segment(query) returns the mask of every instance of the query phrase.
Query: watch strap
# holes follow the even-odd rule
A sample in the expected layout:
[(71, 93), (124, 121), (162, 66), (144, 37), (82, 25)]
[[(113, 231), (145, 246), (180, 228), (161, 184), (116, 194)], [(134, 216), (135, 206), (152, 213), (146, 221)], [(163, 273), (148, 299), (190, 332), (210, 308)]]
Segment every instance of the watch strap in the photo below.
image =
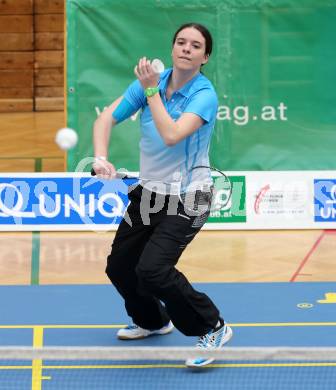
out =
[(154, 96), (155, 94), (159, 92), (159, 87), (149, 87), (144, 90), (144, 93), (147, 98), (148, 97)]

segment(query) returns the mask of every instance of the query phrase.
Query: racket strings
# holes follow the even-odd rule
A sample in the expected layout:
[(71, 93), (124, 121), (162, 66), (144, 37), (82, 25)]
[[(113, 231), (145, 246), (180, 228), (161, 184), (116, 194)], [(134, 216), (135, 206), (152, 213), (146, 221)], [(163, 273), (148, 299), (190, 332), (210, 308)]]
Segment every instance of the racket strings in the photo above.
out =
[[(168, 195), (177, 195), (185, 208), (196, 215), (205, 215), (210, 212), (224, 210), (228, 205), (231, 200), (233, 188), (229, 177), (222, 171), (213, 167), (205, 165), (199, 165), (192, 168), (191, 171), (195, 172), (197, 170), (206, 169), (209, 173), (209, 179), (213, 177), (214, 184), (207, 183), (201, 180), (193, 181), (191, 186), (186, 189), (184, 193), (181, 193), (181, 182), (173, 182), (155, 181), (141, 177), (137, 177), (143, 187), (150, 191), (159, 193), (161, 192)], [(128, 171), (124, 170), (117, 173), (117, 178), (137, 178), (134, 176), (128, 175)], [(136, 188), (139, 183), (134, 183), (129, 190), (129, 192)], [(91, 175), (95, 175), (93, 168), (91, 171)], [(200, 176), (204, 178), (204, 173)], [(217, 174), (213, 175), (214, 171)]]
[(192, 168), (191, 171), (202, 170), (207, 170), (209, 173), (209, 177), (212, 177), (213, 183), (211, 190), (211, 195), (212, 197), (210, 209), (211, 212), (218, 211), (226, 209), (229, 204), (231, 200), (232, 194), (233, 189), (232, 184), (228, 176), (222, 171), (218, 169), (211, 166), (203, 165), (199, 165)]
[[(181, 182), (173, 182), (156, 181), (141, 177), (139, 178), (142, 186), (148, 190), (153, 192), (164, 193), (168, 195), (177, 195), (186, 210), (192, 215), (201, 216), (205, 216), (212, 212), (223, 210), (228, 206), (232, 196), (232, 185), (230, 179), (225, 173), (214, 167), (203, 165), (192, 167), (193, 175), (196, 177), (185, 190), (181, 193)], [(206, 170), (209, 172), (209, 182), (207, 182), (204, 173), (200, 174), (201, 180), (197, 180), (197, 174), (193, 173), (199, 170)]]
[(194, 213), (194, 215), (202, 215), (206, 214), (210, 212), (211, 203), (212, 199), (212, 187), (207, 186), (207, 190), (203, 189), (199, 190), (191, 191), (181, 194), (180, 198), (181, 202), (184, 206), (185, 209), (189, 211)]

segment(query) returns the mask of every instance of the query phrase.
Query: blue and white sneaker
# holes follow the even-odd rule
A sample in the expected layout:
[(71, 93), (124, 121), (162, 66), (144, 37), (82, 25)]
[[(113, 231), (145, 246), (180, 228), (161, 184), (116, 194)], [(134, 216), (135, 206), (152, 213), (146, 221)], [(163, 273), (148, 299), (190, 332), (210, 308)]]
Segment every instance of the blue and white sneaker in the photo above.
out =
[[(214, 350), (222, 348), (231, 338), (233, 334), (232, 330), (221, 318), (220, 322), (221, 322), (219, 326), (203, 336), (200, 337), (196, 347), (201, 350)], [(187, 359), (185, 363), (187, 367), (192, 368), (204, 367), (212, 363), (216, 359), (212, 358), (201, 357), (195, 358)]]
[(152, 330), (144, 329), (135, 324), (129, 325), (125, 328), (118, 330), (117, 335), (118, 338), (124, 340), (132, 340), (145, 338), (152, 335), (164, 335), (170, 333), (174, 329), (174, 325), (170, 320), (169, 323), (165, 326), (161, 328), (156, 330)]

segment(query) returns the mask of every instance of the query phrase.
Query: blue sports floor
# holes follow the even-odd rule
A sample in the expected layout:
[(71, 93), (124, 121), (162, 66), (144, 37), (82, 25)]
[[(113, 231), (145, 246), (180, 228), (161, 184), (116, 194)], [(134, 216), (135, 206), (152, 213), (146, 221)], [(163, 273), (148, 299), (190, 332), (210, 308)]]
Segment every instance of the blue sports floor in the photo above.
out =
[[(117, 362), (61, 362), (38, 361), (0, 363), (0, 390), (49, 389), (126, 389), (175, 389), (282, 390), (336, 390), (336, 362), (295, 364), (291, 362), (272, 363), (266, 362), (217, 362), (210, 369), (194, 372), (185, 368), (182, 362)], [(197, 339), (185, 337), (176, 330), (172, 334), (135, 341), (121, 341), (116, 338), (116, 331), (128, 323), (122, 301), (111, 285), (44, 285), (38, 286), (0, 286), (1, 313), (0, 330), (0, 345), (54, 346), (193, 346)], [(209, 294), (219, 307), (227, 322), (231, 324), (235, 334), (229, 346), (336, 346), (336, 283), (225, 283), (195, 284), (196, 288)]]

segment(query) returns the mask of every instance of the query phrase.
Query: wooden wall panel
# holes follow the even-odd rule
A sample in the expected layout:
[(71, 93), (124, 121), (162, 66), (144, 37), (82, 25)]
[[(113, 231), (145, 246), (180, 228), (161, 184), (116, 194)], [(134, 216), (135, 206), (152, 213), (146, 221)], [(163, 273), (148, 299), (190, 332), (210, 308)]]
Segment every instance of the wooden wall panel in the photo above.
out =
[(64, 76), (64, 0), (0, 0), (0, 112), (11, 111), (47, 110), (63, 110)]
[(34, 48), (33, 0), (1, 0), (0, 3), (0, 112), (15, 111), (31, 111), (33, 107), (34, 56), (33, 52)]
[(31, 50), (31, 52), (26, 52), (22, 51), (24, 52), (0, 52), (0, 69), (32, 69), (34, 64), (34, 54)]
[(34, 4), (35, 40), (35, 111), (46, 111), (63, 110), (64, 102), (64, 56), (63, 52), (64, 48), (64, 0), (35, 0)]
[(35, 89), (35, 96), (38, 97), (61, 97), (61, 99), (64, 95), (64, 90), (63, 86), (61, 87), (57, 87), (41, 86), (37, 86)]
[(1, 33), (0, 36), (0, 52), (3, 51), (31, 51), (33, 50), (33, 34), (31, 33)]
[(34, 13), (37, 14), (42, 14), (63, 13), (64, 11), (64, 0), (35, 0), (34, 3)]
[(58, 67), (63, 68), (64, 60), (64, 52), (60, 50), (56, 50), (54, 51), (50, 50), (44, 51), (40, 50), (42, 51), (35, 51), (35, 68), (56, 68)]
[[(0, 3), (0, 14), (2, 15), (33, 14), (33, 0), (1, 0)], [(42, 0), (43, 3), (44, 0)]]
[(64, 109), (64, 101), (63, 97), (55, 97), (47, 98), (39, 97), (35, 97), (35, 110), (38, 111), (63, 111)]
[(64, 30), (64, 15), (62, 14), (36, 14), (34, 17), (34, 21), (35, 32), (63, 32)]
[(33, 16), (31, 15), (1, 15), (0, 13), (0, 33), (12, 33), (10, 32), (19, 33), (32, 33), (33, 31)]
[(9, 98), (13, 99), (28, 98), (33, 98), (33, 89), (32, 87), (28, 88), (20, 87), (12, 88), (14, 87), (11, 87), (7, 88), (0, 88), (0, 99), (5, 99)]
[(35, 49), (38, 50), (63, 50), (64, 44), (64, 35), (63, 33), (55, 32), (42, 32), (40, 33), (35, 33)]
[(0, 112), (28, 112), (33, 111), (33, 99), (31, 98), (29, 99), (0, 99)]
[(5, 87), (24, 87), (22, 88), (29, 87), (33, 88), (33, 70), (31, 69), (25, 70), (21, 70), (19, 71), (15, 69), (11, 70), (6, 69), (8, 70), (0, 70), (0, 85), (2, 88)]
[(64, 75), (63, 68), (40, 68), (42, 69), (38, 69), (35, 73), (35, 86), (55, 86), (62, 87), (63, 85), (64, 79)]

